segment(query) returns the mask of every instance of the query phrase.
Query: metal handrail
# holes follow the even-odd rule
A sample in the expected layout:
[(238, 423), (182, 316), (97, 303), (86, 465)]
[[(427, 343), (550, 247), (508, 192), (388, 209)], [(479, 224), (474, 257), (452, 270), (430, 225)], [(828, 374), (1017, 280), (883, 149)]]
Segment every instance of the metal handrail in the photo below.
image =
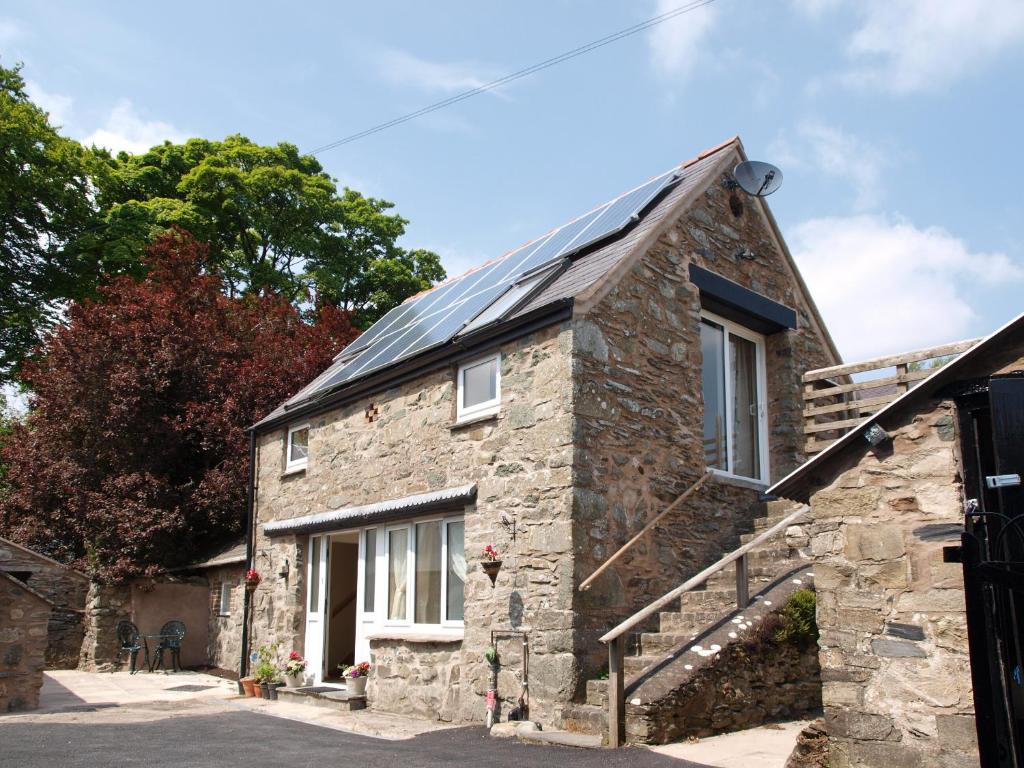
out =
[(619, 747), (624, 739), (625, 711), (624, 688), (624, 635), (668, 604), (707, 581), (710, 577), (731, 563), (736, 562), (737, 606), (740, 611), (749, 605), (749, 590), (747, 556), (751, 550), (776, 535), (809, 512), (809, 505), (802, 506), (762, 533), (642, 609), (599, 638), (600, 642), (608, 644), (609, 662), (608, 691), (608, 744), (612, 747)]
[(579, 585), (578, 590), (582, 592), (590, 588), (592, 582), (617, 560), (625, 552), (691, 495), (703, 486), (713, 473), (708, 470), (685, 491), (679, 496), (664, 510), (652, 520), (639, 532), (621, 547), (612, 555), (593, 573)]

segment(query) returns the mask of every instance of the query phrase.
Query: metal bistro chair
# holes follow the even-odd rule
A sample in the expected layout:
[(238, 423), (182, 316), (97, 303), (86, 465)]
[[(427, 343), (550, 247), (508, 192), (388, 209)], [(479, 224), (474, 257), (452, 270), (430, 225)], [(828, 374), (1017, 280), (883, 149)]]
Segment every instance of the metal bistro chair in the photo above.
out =
[(140, 650), (145, 650), (145, 661), (147, 668), (149, 664), (148, 648), (144, 643), (136, 626), (130, 621), (121, 619), (116, 626), (116, 635), (119, 646), (117, 654), (118, 660), (124, 654), (128, 654), (130, 662), (130, 674), (135, 674), (137, 657)]
[(156, 656), (153, 669), (164, 667), (164, 651), (170, 653), (172, 669), (176, 672), (181, 670), (180, 657), (181, 644), (186, 632), (185, 624), (177, 620), (167, 621), (161, 628), (159, 644), (156, 649)]

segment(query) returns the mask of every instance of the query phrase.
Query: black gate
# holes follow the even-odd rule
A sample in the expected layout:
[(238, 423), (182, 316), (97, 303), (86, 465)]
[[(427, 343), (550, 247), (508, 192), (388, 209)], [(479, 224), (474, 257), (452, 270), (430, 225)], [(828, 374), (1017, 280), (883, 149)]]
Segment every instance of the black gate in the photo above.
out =
[(1024, 768), (1024, 595), (1024, 484), (1024, 377), (994, 377), (971, 394), (958, 400), (965, 475), (965, 529), (960, 556), (964, 566), (967, 620), (981, 764), (984, 768)]

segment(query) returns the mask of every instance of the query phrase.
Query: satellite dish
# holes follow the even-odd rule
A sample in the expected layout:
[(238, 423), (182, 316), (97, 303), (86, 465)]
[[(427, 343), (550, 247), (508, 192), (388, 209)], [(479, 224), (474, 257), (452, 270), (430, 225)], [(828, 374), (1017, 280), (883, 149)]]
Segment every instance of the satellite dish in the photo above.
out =
[(762, 197), (772, 194), (781, 186), (783, 176), (781, 170), (775, 166), (765, 162), (757, 161), (743, 161), (734, 168), (733, 175), (740, 188), (749, 194), (758, 197)]

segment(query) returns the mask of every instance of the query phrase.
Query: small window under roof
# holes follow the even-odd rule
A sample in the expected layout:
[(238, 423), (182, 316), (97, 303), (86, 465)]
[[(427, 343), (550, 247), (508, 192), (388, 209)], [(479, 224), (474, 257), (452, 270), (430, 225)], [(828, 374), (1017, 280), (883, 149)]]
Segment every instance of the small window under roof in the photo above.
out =
[(468, 323), (458, 332), (457, 336), (464, 336), (492, 323), (499, 321), (508, 315), (519, 306), (561, 266), (561, 261), (560, 263), (526, 276), (511, 286), (493, 302)]

